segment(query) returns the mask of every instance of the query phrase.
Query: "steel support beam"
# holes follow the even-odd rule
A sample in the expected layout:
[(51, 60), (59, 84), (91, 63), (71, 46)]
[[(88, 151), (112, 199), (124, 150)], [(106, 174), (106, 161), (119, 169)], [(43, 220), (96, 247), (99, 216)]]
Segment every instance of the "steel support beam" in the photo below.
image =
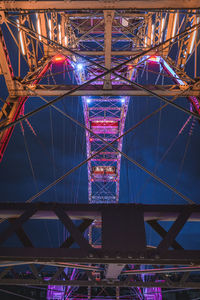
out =
[[(140, 90), (130, 86), (122, 85), (121, 86), (117, 85), (113, 85), (111, 89), (103, 89), (103, 86), (99, 85), (95, 86), (90, 86), (86, 88), (80, 89), (72, 93), (67, 97), (72, 96), (142, 96), (140, 97), (148, 96), (152, 96), (150, 93), (144, 90)], [(11, 91), (11, 95), (21, 97), (30, 96), (28, 97), (35, 96), (62, 96), (73, 88), (79, 87), (74, 85), (67, 86), (48, 86), (42, 85), (44, 86), (37, 86), (37, 88), (31, 90), (31, 88), (22, 90), (15, 91)], [(189, 89), (185, 91), (182, 91), (174, 86), (145, 86), (146, 87), (151, 90), (159, 96), (168, 97), (187, 97), (191, 96), (200, 97), (200, 90), (195, 90)]]
[[(5, 218), (14, 217), (15, 219), (9, 227), (0, 232), (0, 261), (4, 262), (21, 261), (31, 263), (41, 262), (48, 263), (64, 263), (115, 264), (180, 265), (200, 264), (200, 249), (185, 250), (182, 246), (172, 251), (170, 247), (174, 245), (174, 241), (177, 235), (182, 229), (185, 223), (192, 221), (200, 221), (200, 205), (145, 205), (123, 204), (92, 204), (74, 205), (54, 203), (26, 203), (0, 203), (0, 217)], [(52, 220), (57, 219), (65, 225), (66, 229), (71, 236), (65, 244), (63, 249), (63, 244), (55, 248), (34, 248), (31, 246), (39, 243), (32, 241), (26, 243), (22, 241), (24, 247), (19, 248), (13, 247), (6, 247), (5, 242), (15, 233), (19, 235), (22, 224), (26, 233), (26, 239), (30, 239), (26, 222), (30, 219), (37, 223), (37, 219), (47, 219)], [(174, 221), (171, 227), (164, 235), (159, 245), (150, 248), (146, 243), (147, 238), (144, 226), (145, 222), (153, 219), (161, 221)], [(84, 237), (84, 230), (95, 220), (101, 224), (102, 243), (98, 249), (92, 247)], [(83, 220), (83, 224), (78, 227), (74, 224), (74, 220)], [(79, 247), (72, 247), (75, 241)]]
[[(80, 231), (84, 231), (90, 224), (91, 220), (97, 219), (101, 221), (102, 215), (102, 211), (107, 208), (118, 209), (125, 207), (128, 209), (140, 207), (142, 209), (144, 216), (144, 220), (145, 222), (153, 220), (166, 221), (175, 221), (182, 210), (182, 209), (191, 207), (192, 211), (188, 221), (196, 222), (200, 222), (200, 205), (163, 205), (133, 204), (79, 204), (77, 205), (56, 203), (56, 205), (62, 207), (67, 214), (70, 218), (76, 220), (80, 220), (84, 219), (86, 223), (79, 226)], [(53, 210), (55, 203), (16, 203), (0, 202), (0, 219), (12, 219), (20, 217), (20, 215), (30, 208), (38, 208), (34, 215), (31, 216), (30, 219), (37, 220), (58, 220), (58, 217)], [(165, 230), (165, 234), (160, 237), (164, 238), (166, 233)], [(160, 234), (154, 227), (153, 229)]]
[(8, 1), (0, 3), (0, 9), (5, 10), (55, 10), (103, 10), (122, 10), (129, 10), (140, 9), (138, 10), (159, 9), (196, 9), (200, 8), (199, 0), (192, 0), (194, 1), (186, 0), (179, 0), (175, 1), (171, 0), (151, 0), (153, 1), (145, 0), (133, 0), (131, 1), (116, 1), (112, 2), (108, 1)]
[(171, 287), (167, 282), (147, 281), (135, 281), (131, 280), (119, 281), (104, 281), (70, 280), (53, 280), (47, 281), (35, 279), (11, 279), (8, 278), (4, 279), (0, 279), (0, 285), (30, 285), (45, 286), (50, 284), (52, 285), (71, 286), (88, 287), (86, 286), (95, 287), (140, 287), (144, 288), (153, 287), (157, 287), (169, 289), (170, 288), (183, 288), (200, 289), (200, 287), (199, 282), (185, 282), (181, 283), (180, 281), (174, 282), (171, 283)]

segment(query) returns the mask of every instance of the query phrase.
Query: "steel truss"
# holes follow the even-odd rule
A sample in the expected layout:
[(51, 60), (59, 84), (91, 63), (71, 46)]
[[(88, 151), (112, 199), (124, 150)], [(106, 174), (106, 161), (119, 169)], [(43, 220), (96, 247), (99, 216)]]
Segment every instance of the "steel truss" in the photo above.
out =
[[(125, 122), (130, 96), (155, 96), (179, 109), (173, 102), (176, 97), (188, 97), (191, 112), (182, 110), (200, 119), (199, 99), (200, 89), (198, 78), (191, 79), (184, 70), (193, 53), (197, 56), (198, 43), (197, 38), (200, 19), (198, 13), (199, 1), (164, 1), (114, 1), (47, 1), (9, 1), (0, 3), (0, 73), (4, 76), (8, 92), (8, 97), (0, 111), (0, 160), (2, 159), (15, 125), (23, 114), (24, 104), (29, 97), (38, 97), (47, 102), (44, 97), (55, 96), (59, 97), (42, 106), (40, 110), (53, 105), (64, 96), (82, 96), (86, 133), (88, 172), (88, 202), (93, 205), (76, 207), (57, 204), (6, 204), (0, 205), (0, 214), (3, 219), (9, 219), (10, 227), (0, 235), (1, 245), (15, 232), (25, 248), (14, 248), (0, 247), (0, 259), (3, 264), (28, 264), (34, 278), (15, 278), (9, 268), (5, 268), (0, 275), (0, 284), (28, 284), (47, 285), (47, 281), (41, 275), (34, 264), (46, 265), (59, 268), (49, 275), (51, 285), (114, 287), (185, 287), (198, 288), (198, 284), (189, 272), (194, 270), (190, 263), (199, 264), (199, 250), (186, 250), (174, 239), (188, 220), (199, 221), (199, 206), (175, 206), (171, 208), (167, 206), (116, 206), (110, 203), (119, 203), (120, 166)], [(48, 248), (44, 249), (35, 248), (30, 238), (21, 225), (31, 218), (36, 222), (44, 218), (44, 213), (47, 219), (61, 221), (71, 235), (59, 248), (53, 249)], [(149, 282), (139, 280), (131, 268), (132, 264), (139, 265), (163, 265), (165, 270), (167, 265), (177, 265), (178, 280), (174, 281), (163, 275), (162, 270), (155, 270)], [(161, 74), (172, 81), (166, 85), (152, 85), (142, 86), (135, 81), (140, 70), (150, 70), (150, 63), (159, 64)], [(76, 76), (77, 84), (51, 84), (45, 79), (46, 73), (58, 62), (65, 65), (65, 71), (71, 72)], [(18, 48), (18, 72), (13, 71), (5, 36), (5, 27)], [(153, 248), (146, 245), (145, 221), (163, 238), (160, 244)], [(73, 276), (64, 272), (65, 267), (83, 272), (82, 280), (72, 280)], [(175, 221), (167, 233), (158, 221)], [(174, 44), (179, 46), (176, 59), (172, 59), (169, 54)], [(25, 62), (29, 72), (21, 79), (21, 70)], [(181, 271), (181, 264), (187, 265), (187, 272)], [(83, 222), (76, 227), (73, 219)], [(117, 299), (119, 299), (119, 290), (115, 289)], [(108, 202), (109, 206), (95, 204)], [(73, 248), (74, 241), (78, 244), (78, 248)], [(87, 297), (91, 300), (91, 289)], [(89, 240), (85, 239), (89, 231)], [(176, 9), (191, 9), (186, 11)], [(104, 265), (103, 271), (99, 265)], [(104, 143), (107, 148), (103, 151)], [(31, 115), (27, 114), (24, 119)]]
[[(6, 285), (10, 284), (59, 285), (82, 286), (111, 287), (138, 287), (157, 287), (168, 288), (177, 287), (200, 288), (199, 282), (195, 282), (192, 273), (199, 270), (200, 258), (200, 249), (185, 250), (176, 240), (177, 236), (188, 222), (200, 222), (200, 205), (170, 205), (96, 204), (71, 205), (56, 203), (40, 203), (34, 204), (12, 203), (0, 203), (0, 217), (6, 221), (7, 227), (2, 222), (0, 226), (5, 228), (0, 233), (0, 266), (2, 270), (0, 274), (0, 284)], [(69, 234), (67, 239), (57, 248), (40, 248), (39, 243), (40, 237), (33, 240), (30, 236), (30, 230), (39, 222), (44, 219), (53, 222), (57, 220), (61, 221)], [(91, 224), (97, 221), (101, 223), (102, 233), (102, 243), (98, 249), (94, 249), (85, 237), (85, 233)], [(143, 270), (124, 271), (129, 264), (142, 265), (148, 265), (149, 270), (144, 270), (144, 273), (153, 273), (150, 281), (146, 282), (138, 280), (137, 276)], [(147, 245), (146, 240), (145, 223), (148, 223), (161, 238), (159, 245)], [(9, 271), (17, 266), (26, 264), (31, 267), (32, 275), (16, 277)], [(69, 280), (68, 276), (63, 274), (65, 267), (80, 269), (83, 275), (83, 280)], [(105, 270), (102, 265), (113, 268), (121, 264), (121, 268), (118, 272), (123, 280), (117, 281), (106, 276)], [(42, 274), (39, 270), (35, 269), (35, 265), (48, 266), (54, 267), (51, 280), (46, 281), (47, 274)], [(6, 247), (6, 241), (15, 233), (19, 239), (23, 247)], [(104, 273), (101, 280), (90, 276), (92, 271), (98, 271)], [(178, 273), (176, 279), (165, 278), (165, 273)], [(173, 223), (167, 232), (162, 224), (167, 221)], [(151, 269), (152, 265), (161, 265), (161, 269)], [(168, 269), (169, 264), (177, 267)], [(32, 227), (27, 225), (32, 219)], [(64, 275), (65, 281), (61, 282)], [(75, 242), (77, 246), (73, 247)], [(162, 280), (161, 282), (155, 280)]]

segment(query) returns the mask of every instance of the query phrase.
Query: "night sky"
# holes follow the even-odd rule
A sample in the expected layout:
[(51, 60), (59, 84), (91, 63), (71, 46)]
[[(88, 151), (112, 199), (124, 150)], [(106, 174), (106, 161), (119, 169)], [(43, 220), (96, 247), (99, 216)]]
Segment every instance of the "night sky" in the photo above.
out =
[[(85, 131), (80, 128), (51, 108), (48, 108), (29, 119), (32, 126), (36, 133), (35, 137), (25, 120), (23, 123), (24, 137), (20, 125), (16, 126), (0, 166), (1, 201), (10, 202), (24, 202), (43, 188), (85, 159), (86, 154)], [(123, 143), (123, 151), (154, 173), (156, 167), (156, 174), (195, 202), (199, 204), (199, 184), (200, 180), (199, 163), (200, 141), (200, 124), (193, 117), (180, 135), (179, 132), (189, 116), (173, 107), (167, 106), (162, 111), (146, 121), (139, 127), (125, 137)], [(120, 203), (177, 204), (186, 204), (186, 202), (164, 187), (124, 158), (122, 157), (121, 167), (120, 198)], [(35, 201), (56, 201), (64, 203), (88, 203), (87, 168), (86, 164)], [(125, 130), (162, 105), (163, 101), (150, 97), (131, 97), (126, 122)], [(82, 101), (80, 97), (66, 97), (56, 105), (84, 124)], [(198, 224), (186, 224), (184, 231), (176, 238), (188, 249), (190, 245), (200, 248), (200, 241), (194, 237), (198, 229)], [(38, 98), (30, 98), (25, 105), (25, 113), (29, 112), (45, 103)], [(138, 82), (142, 84), (150, 83), (154, 84), (157, 76), (152, 74), (146, 79), (146, 73), (139, 72)], [(50, 231), (54, 246), (59, 239), (63, 240), (63, 230), (52, 227)], [(8, 45), (13, 66), (17, 70), (17, 53), (13, 47), (11, 39)], [(147, 227), (148, 237), (148, 243), (158, 243), (159, 237)], [(4, 79), (0, 76), (1, 98), (6, 99), (7, 94)], [(176, 103), (188, 109), (190, 107), (187, 98), (178, 98)], [(193, 57), (188, 64), (187, 71), (193, 78)], [(57, 81), (66, 83), (69, 79), (57, 76)], [(54, 66), (56, 72), (62, 71), (62, 65)], [(159, 66), (151, 65), (152, 70), (157, 71)], [(169, 80), (165, 80), (165, 84), (174, 84)], [(167, 150), (167, 154), (159, 164), (159, 162)], [(55, 229), (58, 237), (54, 238)], [(158, 85), (163, 81), (161, 76)], [(171, 224), (167, 223), (166, 228)], [(174, 138), (176, 141), (173, 145)]]

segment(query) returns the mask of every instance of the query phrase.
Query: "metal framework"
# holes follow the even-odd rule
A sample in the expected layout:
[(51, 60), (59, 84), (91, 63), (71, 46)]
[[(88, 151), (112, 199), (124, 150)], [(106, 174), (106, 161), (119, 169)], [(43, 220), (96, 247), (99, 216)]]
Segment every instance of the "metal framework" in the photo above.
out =
[[(192, 272), (199, 271), (200, 251), (193, 249), (185, 250), (181, 244), (176, 241), (177, 236), (189, 222), (200, 222), (200, 205), (161, 205), (107, 204), (92, 204), (74, 205), (55, 203), (37, 203), (33, 204), (13, 203), (0, 203), (0, 217), (7, 220), (7, 227), (1, 224), (2, 230), (0, 236), (0, 258), (2, 270), (0, 274), (0, 285), (14, 284), (57, 285), (108, 287), (157, 287), (168, 288), (177, 287), (200, 288), (199, 283), (192, 280)], [(63, 223), (68, 233), (68, 238), (57, 248), (42, 248), (38, 243), (37, 239), (31, 238), (31, 228), (43, 219), (53, 222), (57, 220)], [(98, 249), (93, 248), (86, 238), (84, 233), (93, 222), (101, 223), (102, 242)], [(147, 245), (147, 234), (145, 230), (145, 223), (148, 223), (162, 239), (157, 245)], [(11, 268), (22, 265), (31, 266), (31, 273), (21, 278), (11, 273)], [(81, 280), (70, 280), (70, 276), (63, 273), (65, 268), (80, 269), (83, 275)], [(22, 244), (18, 248), (6, 245), (8, 239), (14, 235), (15, 233)], [(47, 281), (48, 274), (34, 267), (36, 265), (58, 267), (50, 271), (52, 278)], [(148, 265), (146, 271), (138, 269), (123, 271), (125, 265)], [(151, 281), (145, 282), (138, 280), (137, 275), (141, 273), (151, 274)], [(178, 273), (177, 280), (172, 281), (164, 276), (165, 273)], [(172, 222), (171, 226), (167, 232), (162, 225), (166, 222)], [(94, 277), (94, 272), (102, 273), (101, 280)], [(110, 278), (108, 268), (113, 268)], [(27, 225), (31, 219), (33, 226)], [(151, 268), (159, 264), (161, 268)], [(41, 234), (43, 233), (43, 226), (40, 226)], [(92, 281), (87, 281), (87, 277), (91, 277)], [(120, 274), (121, 280), (116, 280)], [(176, 266), (169, 269), (169, 265)], [(61, 281), (64, 275), (65, 281)]]
[[(199, 284), (191, 275), (199, 263), (199, 250), (186, 250), (174, 239), (187, 221), (199, 221), (200, 210), (199, 206), (121, 206), (117, 206), (119, 199), (121, 155), (127, 156), (122, 151), (122, 147), (127, 109), (132, 96), (151, 96), (159, 98), (169, 105), (182, 109), (172, 101), (178, 97), (187, 97), (191, 110), (181, 109), (200, 120), (199, 98), (200, 94), (200, 84), (197, 74), (198, 37), (200, 24), (199, 1), (170, 1), (147, 1), (103, 1), (5, 1), (0, 3), (0, 74), (4, 76), (8, 94), (0, 112), (0, 161), (2, 159), (16, 123), (45, 108), (51, 106), (76, 122), (53, 105), (66, 96), (82, 96), (85, 124), (80, 124), (86, 131), (88, 179), (88, 206), (72, 206), (56, 204), (12, 204), (0, 203), (0, 217), (7, 220), (11, 223), (10, 227), (0, 234), (1, 245), (15, 232), (25, 248), (0, 247), (0, 256), (4, 268), (0, 274), (0, 284), (24, 284), (45, 285), (50, 284), (48, 297), (53, 297), (53, 285), (73, 287), (88, 286), (87, 298), (92, 299), (92, 287), (116, 288), (110, 292), (119, 299), (122, 288), (136, 287), (135, 292), (141, 294), (137, 287), (147, 288), (146, 294), (152, 286), (159, 289), (152, 294), (161, 296), (160, 288), (186, 287), (199, 288)], [(56, 249), (36, 249), (21, 225), (29, 219), (59, 219), (71, 235)], [(140, 72), (153, 72), (152, 65), (159, 67), (158, 77), (162, 74), (166, 79), (166, 85), (155, 84), (141, 85), (138, 78)], [(56, 74), (53, 73), (51, 83), (46, 74), (52, 71), (54, 64), (63, 64), (65, 74), (74, 74), (77, 83), (68, 82), (63, 84), (56, 82)], [(160, 244), (153, 248), (146, 244), (144, 220), (163, 238)], [(38, 97), (45, 102), (44, 106), (24, 116), (24, 105), (29, 97)], [(23, 278), (14, 277), (9, 265), (19, 265), (28, 264), (31, 269), (31, 275)], [(138, 278), (139, 271), (136, 265), (162, 265), (164, 268), (154, 268), (148, 281)], [(36, 262), (40, 265), (47, 265), (54, 268), (53, 274), (42, 276), (35, 266)], [(13, 67), (9, 38), (15, 43), (18, 54), (18, 65)], [(191, 57), (195, 57), (194, 78), (188, 75), (185, 69)], [(167, 233), (158, 221), (175, 221)], [(164, 275), (165, 271), (179, 273), (176, 281), (171, 280)], [(177, 265), (177, 269), (166, 270), (166, 265)], [(83, 221), (76, 227), (72, 219)], [(82, 280), (75, 279), (79, 271)], [(78, 244), (78, 248), (72, 247), (74, 241)], [(181, 268), (182, 264), (188, 267), (187, 271)], [(62, 286), (60, 299), (64, 299)], [(53, 100), (48, 99), (53, 96), (58, 97)], [(71, 270), (65, 273), (65, 267)], [(174, 47), (178, 53), (174, 55)]]

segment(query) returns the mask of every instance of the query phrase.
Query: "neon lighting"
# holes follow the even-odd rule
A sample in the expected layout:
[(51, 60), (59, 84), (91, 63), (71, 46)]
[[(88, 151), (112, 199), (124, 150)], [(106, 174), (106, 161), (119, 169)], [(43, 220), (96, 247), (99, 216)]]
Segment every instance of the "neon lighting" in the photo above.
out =
[(47, 300), (57, 299), (58, 300), (63, 300), (65, 296), (65, 287), (60, 285), (61, 286), (52, 285), (48, 285), (47, 296)]
[(161, 288), (153, 287), (149, 288), (144, 288), (144, 300), (162, 300), (162, 295)]
[(160, 62), (160, 57), (158, 56), (150, 56), (148, 59), (148, 61), (153, 62), (161, 63)]
[(154, 32), (155, 28), (155, 24), (152, 24), (151, 37), (151, 44), (153, 44)]
[(178, 84), (183, 85), (181, 86), (185, 85), (185, 84), (175, 72), (169, 65), (166, 61), (162, 59), (162, 63), (164, 68), (168, 74), (172, 76)]
[(59, 38), (59, 42), (61, 45), (61, 25), (59, 23), (58, 28)]
[(17, 18), (17, 25), (19, 33), (20, 41), (20, 43), (23, 55), (25, 55), (25, 51), (24, 46), (23, 38), (21, 30), (19, 28), (19, 21)]
[(50, 40), (52, 38), (51, 31), (51, 19), (48, 19), (49, 29), (49, 34)]

